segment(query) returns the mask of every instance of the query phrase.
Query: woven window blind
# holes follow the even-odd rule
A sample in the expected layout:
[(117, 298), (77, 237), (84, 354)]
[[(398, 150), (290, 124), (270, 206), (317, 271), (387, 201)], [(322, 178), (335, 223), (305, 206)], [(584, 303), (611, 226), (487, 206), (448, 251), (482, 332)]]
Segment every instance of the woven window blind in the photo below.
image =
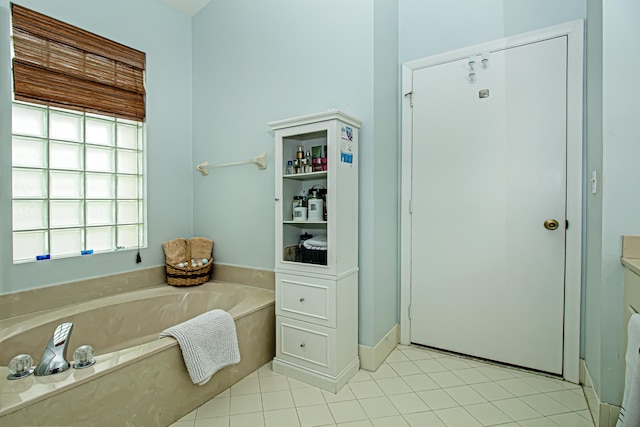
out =
[(144, 85), (145, 53), (139, 51), (15, 4), (11, 4), (14, 49), (13, 70), (15, 99), (39, 104), (107, 115), (139, 121), (145, 121), (145, 89)]

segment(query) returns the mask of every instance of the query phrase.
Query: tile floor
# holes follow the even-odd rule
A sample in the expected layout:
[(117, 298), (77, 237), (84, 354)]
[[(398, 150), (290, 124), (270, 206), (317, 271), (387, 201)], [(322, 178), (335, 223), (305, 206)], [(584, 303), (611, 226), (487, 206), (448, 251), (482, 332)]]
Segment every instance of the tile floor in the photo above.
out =
[(375, 373), (362, 370), (336, 395), (273, 372), (269, 363), (170, 426), (173, 427), (301, 427), (312, 426), (367, 427), (436, 427), (513, 426), (536, 427), (554, 426), (571, 427), (594, 427), (581, 387), (573, 384), (523, 371), (490, 364), (416, 347), (399, 345)]

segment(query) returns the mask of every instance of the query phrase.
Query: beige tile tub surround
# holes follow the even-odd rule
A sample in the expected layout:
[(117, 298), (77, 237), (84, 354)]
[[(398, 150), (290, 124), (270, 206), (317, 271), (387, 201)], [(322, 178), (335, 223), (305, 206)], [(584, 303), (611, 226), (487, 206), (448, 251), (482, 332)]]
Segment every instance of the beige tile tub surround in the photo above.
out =
[[(0, 320), (83, 302), (102, 297), (136, 290), (147, 287), (166, 283), (166, 274), (164, 265), (149, 268), (111, 275), (87, 279), (56, 285), (5, 294), (0, 294)], [(275, 290), (275, 273), (272, 271), (214, 263), (212, 275), (212, 280), (216, 280), (253, 286), (271, 290)]]
[[(272, 291), (226, 283), (208, 283), (193, 289), (206, 290), (207, 286), (224, 291), (225, 287), (242, 293), (228, 310), (235, 320), (242, 360), (240, 364), (228, 367), (220, 371), (203, 387), (191, 383), (177, 342), (171, 338), (153, 341), (97, 356), (95, 366), (82, 370), (71, 369), (63, 373), (45, 377), (30, 377), (15, 381), (6, 381), (7, 367), (0, 367), (0, 425), (95, 425), (99, 426), (128, 425), (167, 425), (191, 411), (272, 359), (274, 355), (275, 339), (274, 295)], [(185, 288), (157, 287), (149, 290), (166, 294), (168, 290), (176, 293), (185, 292)], [(149, 321), (153, 321), (154, 307), (149, 307), (145, 312)]]
[(623, 236), (622, 257), (631, 258), (640, 258), (640, 236)]
[(63, 322), (72, 322), (74, 326), (69, 340), (67, 357), (71, 358), (75, 348), (86, 343), (92, 345), (97, 355), (102, 355), (157, 340), (160, 331), (190, 319), (202, 313), (218, 308), (226, 310), (232, 315), (247, 313), (271, 301), (273, 297), (273, 291), (241, 285), (222, 282), (209, 282), (199, 286), (177, 288), (164, 285), (158, 285), (135, 291), (99, 298), (82, 303), (0, 321), (0, 365), (6, 366), (12, 357), (19, 353), (31, 354), (37, 361), (56, 326)]
[(275, 271), (256, 269), (225, 264), (215, 263), (212, 275), (212, 280), (218, 280), (232, 283), (236, 283), (251, 286), (259, 287), (264, 289), (275, 290)]
[(135, 290), (159, 284), (166, 283), (165, 266), (160, 266), (123, 273), (87, 279), (56, 285), (5, 294), (0, 294), (0, 320), (87, 301), (106, 296)]

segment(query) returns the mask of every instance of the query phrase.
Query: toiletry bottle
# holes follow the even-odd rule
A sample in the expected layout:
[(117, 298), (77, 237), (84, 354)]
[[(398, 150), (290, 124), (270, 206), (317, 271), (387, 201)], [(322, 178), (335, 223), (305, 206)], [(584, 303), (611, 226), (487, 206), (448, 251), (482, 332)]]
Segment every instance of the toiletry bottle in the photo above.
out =
[(299, 206), (302, 206), (302, 202), (303, 198), (302, 196), (295, 196), (293, 197), (292, 208), (292, 219), (295, 220), (295, 208)]
[(306, 156), (306, 168), (305, 172), (310, 173), (308, 172), (312, 172), (312, 161), (311, 152), (308, 150), (307, 149)]
[(303, 200), (299, 200), (298, 206), (296, 206), (293, 210), (293, 221), (302, 222), (307, 221), (307, 207), (303, 205)]
[(308, 200), (308, 220), (313, 221), (322, 221), (324, 216), (324, 201), (318, 196), (316, 188), (311, 190), (312, 193)]
[(285, 174), (288, 175), (293, 174), (293, 163), (290, 159), (287, 163), (287, 168), (286, 166)]

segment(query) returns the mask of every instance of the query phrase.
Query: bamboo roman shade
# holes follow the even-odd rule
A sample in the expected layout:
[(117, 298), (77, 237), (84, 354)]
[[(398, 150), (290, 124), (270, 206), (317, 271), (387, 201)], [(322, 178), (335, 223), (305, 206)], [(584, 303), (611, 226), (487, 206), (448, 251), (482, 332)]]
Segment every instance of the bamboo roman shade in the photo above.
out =
[(13, 61), (14, 93), (17, 100), (141, 121), (145, 120), (145, 89), (144, 85), (145, 53), (136, 50), (12, 3), (13, 38), (15, 55)]

